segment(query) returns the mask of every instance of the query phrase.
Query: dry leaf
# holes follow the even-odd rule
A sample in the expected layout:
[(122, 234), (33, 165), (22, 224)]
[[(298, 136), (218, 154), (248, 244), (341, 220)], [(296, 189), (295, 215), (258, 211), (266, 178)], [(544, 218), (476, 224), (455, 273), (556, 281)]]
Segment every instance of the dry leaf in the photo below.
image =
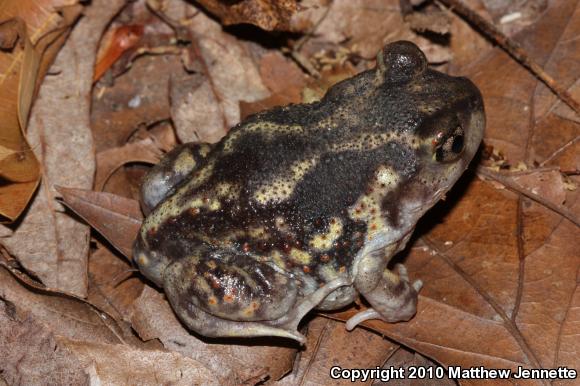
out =
[(160, 149), (156, 146), (151, 138), (145, 138), (145, 139), (127, 144), (121, 147), (113, 148), (98, 153), (96, 158), (97, 164), (97, 171), (95, 177), (95, 190), (102, 191), (110, 176), (119, 168), (128, 163), (135, 162), (143, 162), (151, 164), (157, 163), (161, 157), (162, 153)]
[(188, 67), (192, 66), (191, 62), (199, 61), (203, 76), (201, 80), (194, 75), (175, 77), (171, 85), (172, 116), (178, 136), (184, 142), (198, 142), (213, 143), (220, 139), (229, 129), (240, 121), (239, 100), (250, 102), (264, 98), (268, 93), (260, 77), (258, 68), (253, 61), (247, 46), (243, 43), (224, 33), (218, 24), (200, 12), (195, 17), (195, 22), (188, 26), (193, 41), (187, 57)]
[[(487, 114), (488, 124), (486, 135), (486, 143), (500, 149), (514, 165), (520, 159), (528, 164), (526, 145), (528, 138), (533, 142), (532, 148), (534, 152), (542, 151), (542, 155), (546, 156), (550, 151), (554, 151), (562, 145), (561, 140), (567, 142), (578, 135), (577, 125), (559, 131), (557, 135), (552, 131), (560, 126), (548, 114), (556, 102), (553, 97), (537, 98), (540, 94), (544, 95), (545, 86), (541, 83), (529, 72), (500, 49), (495, 49), (488, 57), (475, 64), (469, 71), (483, 94), (487, 110), (494, 113)], [(565, 55), (573, 61), (576, 54), (580, 49), (580, 44), (570, 40), (570, 36), (575, 36), (577, 25), (577, 4), (573, 1), (561, 1), (551, 6), (540, 21), (518, 35), (519, 39), (530, 55), (539, 63), (560, 67), (562, 74), (552, 74), (561, 78), (564, 86), (573, 84), (580, 74), (579, 66), (567, 66), (557, 65), (558, 60), (554, 60), (552, 55)], [(542, 127), (546, 120), (549, 127)], [(489, 69), (494, 69), (492, 76)]]
[(143, 34), (144, 30), (143, 25), (123, 25), (113, 31), (108, 37), (106, 44), (103, 44), (101, 49), (97, 57), (97, 63), (94, 70), (93, 81), (94, 82), (98, 81), (101, 77), (123, 54), (137, 46)]
[(447, 35), (450, 31), (451, 18), (449, 13), (441, 10), (435, 5), (432, 5), (426, 9), (424, 8), (415, 12), (410, 11), (408, 14), (404, 12), (404, 20), (409, 23), (412, 29), (420, 33), (430, 32), (442, 35)]
[(292, 22), (296, 29), (308, 32), (310, 36), (303, 45), (300, 52), (305, 56), (309, 56), (323, 49), (327, 49), (338, 46), (345, 46), (356, 52), (365, 59), (373, 60), (378, 52), (386, 43), (401, 40), (409, 40), (415, 42), (426, 54), (430, 62), (441, 63), (450, 60), (451, 56), (448, 48), (441, 45), (437, 45), (428, 39), (411, 31), (404, 21), (400, 11), (399, 0), (337, 0), (329, 2), (322, 0), (310, 0), (303, 3), (303, 10), (299, 12), (293, 17)]
[[(343, 368), (374, 368), (379, 363), (383, 363), (399, 346), (378, 335), (370, 334), (363, 329), (351, 332), (346, 331), (343, 323), (320, 317), (316, 317), (308, 323), (308, 339), (305, 350), (301, 354), (293, 372), (279, 382), (279, 385), (316, 384), (324, 385), (330, 384), (331, 378), (329, 377), (330, 369), (336, 366)], [(336, 380), (331, 384), (351, 384), (350, 380), (340, 381)]]
[(54, 59), (72, 25), (80, 14), (81, 6), (75, 6), (76, 0), (60, 1), (51, 1), (13, 1), (4, 1), (0, 6), (0, 37), (2, 50), (0, 56), (0, 117), (2, 136), (0, 143), (0, 178), (5, 182), (0, 185), (0, 214), (14, 221), (27, 205), (39, 182), (40, 172), (38, 162), (24, 136), (27, 126), (29, 113), (33, 98), (48, 67)]
[(83, 301), (68, 295), (57, 292), (51, 289), (43, 289), (36, 287), (33, 291), (31, 286), (18, 279), (2, 264), (0, 268), (0, 298), (5, 302), (16, 304), (18, 309), (34, 319), (41, 320), (46, 327), (55, 334), (77, 340), (95, 342), (122, 344), (121, 330), (110, 317)]
[[(92, 254), (89, 260), (89, 292), (87, 300), (96, 307), (106, 312), (117, 320), (130, 323), (130, 311), (133, 303), (142, 293), (144, 285), (140, 277), (135, 271), (128, 259), (112, 252), (107, 246), (99, 245), (98, 249)], [(158, 342), (157, 346), (162, 347)]]
[(95, 341), (72, 338), (67, 334), (59, 335), (52, 326), (47, 326), (36, 318), (23, 310), (13, 302), (0, 298), (0, 321), (3, 328), (0, 331), (0, 358), (3, 358), (0, 367), (4, 379), (11, 384), (20, 383), (30, 385), (57, 384), (84, 384), (88, 383), (113, 384), (122, 381), (132, 384), (166, 384), (189, 385), (202, 382), (208, 385), (218, 384), (215, 375), (197, 362), (176, 353), (170, 353), (159, 350), (145, 350), (117, 343), (108, 343), (104, 340)]
[(279, 0), (275, 1), (261, 0), (245, 0), (233, 2), (218, 0), (200, 0), (199, 3), (209, 11), (216, 16), (226, 25), (244, 23), (254, 24), (255, 25), (269, 31), (276, 30), (288, 30), (290, 26), (289, 22), (292, 15), (296, 11), (298, 6), (296, 0)]
[(67, 206), (73, 210), (90, 224), (126, 257), (131, 260), (133, 242), (136, 238), (137, 232), (141, 224), (142, 216), (138, 202), (108, 193), (77, 189), (57, 187), (58, 192), (62, 194)]
[(89, 244), (89, 228), (58, 210), (52, 185), (57, 184), (82, 188), (91, 188), (94, 171), (94, 153), (89, 123), (90, 97), (95, 52), (101, 34), (111, 18), (124, 3), (119, 0), (114, 3), (106, 2), (106, 7), (95, 6), (87, 9), (86, 16), (76, 26), (53, 66), (58, 75), (48, 76), (42, 85), (31, 116), (28, 138), (43, 165), (43, 181), (28, 212), (16, 230), (1, 239), (4, 246), (30, 271), (35, 273), (45, 285), (84, 297), (87, 293), (87, 263)]
[(194, 142), (213, 143), (217, 142), (224, 136), (227, 131), (228, 126), (224, 119), (223, 102), (216, 94), (216, 89), (208, 79), (200, 74), (183, 74), (172, 77), (170, 84), (171, 101), (172, 105), (171, 112), (172, 119), (175, 125), (178, 137), (185, 142)]
[(10, 384), (17, 384), (40, 385), (48, 383), (75, 384), (87, 384), (89, 380), (88, 376), (72, 354), (67, 350), (62, 350), (51, 330), (36, 322), (27, 314), (19, 311), (15, 304), (0, 298), (0, 323), (2, 327), (0, 331), (0, 368), (2, 372), (2, 380)]
[(97, 154), (110, 149), (124, 146), (133, 133), (140, 127), (147, 128), (159, 122), (170, 120), (169, 88), (168, 83), (171, 75), (183, 69), (178, 57), (173, 55), (168, 57), (160, 56), (145, 56), (136, 60), (131, 67), (129, 71), (116, 78), (114, 85), (110, 86), (97, 85), (93, 93), (91, 117), (91, 125), (95, 140), (95, 147)]
[(277, 106), (284, 106), (293, 103), (298, 103), (302, 102), (302, 92), (305, 85), (305, 80), (304, 75), (297, 65), (278, 53), (267, 53), (261, 58), (260, 65), (260, 75), (265, 85), (271, 93), (270, 97), (254, 102), (248, 102), (240, 101), (240, 107), (242, 120), (248, 116), (268, 109)]

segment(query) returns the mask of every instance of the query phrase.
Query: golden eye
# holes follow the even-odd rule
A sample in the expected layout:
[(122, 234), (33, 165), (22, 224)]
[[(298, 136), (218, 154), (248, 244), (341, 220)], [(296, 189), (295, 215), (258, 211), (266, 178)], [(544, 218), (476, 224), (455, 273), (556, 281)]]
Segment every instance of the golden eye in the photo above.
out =
[(438, 133), (436, 138), (434, 141), (434, 157), (437, 162), (450, 162), (455, 160), (462, 154), (464, 147), (464, 132), (461, 126), (457, 126), (451, 134), (446, 136), (442, 132)]

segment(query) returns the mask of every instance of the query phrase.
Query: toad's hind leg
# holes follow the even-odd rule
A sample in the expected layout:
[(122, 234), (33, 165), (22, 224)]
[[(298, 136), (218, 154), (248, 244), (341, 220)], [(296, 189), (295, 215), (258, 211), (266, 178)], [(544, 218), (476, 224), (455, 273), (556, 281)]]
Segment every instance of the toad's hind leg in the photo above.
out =
[(299, 297), (296, 280), (264, 263), (260, 262), (249, 256), (232, 252), (212, 251), (203, 245), (193, 256), (179, 260), (168, 266), (164, 274), (164, 286), (165, 292), (176, 313), (187, 326), (199, 334), (209, 337), (242, 337), (275, 336), (293, 339), (303, 344), (306, 338), (297, 331), (298, 324), (304, 315), (319, 304), (325, 297), (337, 288), (349, 284), (346, 279), (338, 279), (329, 283), (306, 297)]
[(358, 265), (358, 270), (355, 280), (355, 286), (372, 307), (355, 315), (346, 322), (346, 329), (351, 330), (357, 325), (369, 319), (380, 319), (391, 323), (410, 320), (416, 313), (417, 300), (422, 284), (420, 280), (410, 283), (406, 268), (401, 264), (397, 265), (398, 276), (385, 267), (389, 261), (376, 254), (370, 254), (361, 259)]
[(211, 150), (211, 145), (207, 144), (187, 143), (175, 148), (169, 152), (148, 172), (143, 181), (141, 188), (141, 204), (146, 215), (158, 204), (174, 192), (175, 188), (190, 175), (193, 171), (197, 169)]

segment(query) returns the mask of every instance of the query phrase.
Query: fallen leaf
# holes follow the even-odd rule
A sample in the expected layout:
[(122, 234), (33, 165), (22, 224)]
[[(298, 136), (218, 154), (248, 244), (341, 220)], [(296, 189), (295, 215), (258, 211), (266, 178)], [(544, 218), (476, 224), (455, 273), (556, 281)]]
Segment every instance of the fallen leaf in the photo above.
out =
[(431, 62), (441, 63), (451, 59), (449, 49), (441, 45), (437, 45), (428, 39), (411, 31), (404, 21), (399, 6), (399, 0), (337, 0), (329, 2), (322, 0), (310, 0), (304, 3), (302, 11), (296, 13), (292, 20), (293, 25), (298, 29), (308, 32), (309, 36), (302, 45), (300, 52), (307, 57), (319, 51), (340, 45), (348, 47), (366, 60), (373, 60), (378, 52), (386, 43), (401, 40), (409, 40), (414, 42), (424, 51)]
[[(130, 323), (130, 312), (133, 303), (141, 294), (144, 288), (144, 284), (139, 275), (126, 257), (116, 254), (104, 245), (100, 244), (89, 260), (89, 293), (87, 299), (93, 305), (106, 312), (117, 320)], [(161, 348), (161, 344), (157, 344)]]
[(2, 264), (0, 268), (0, 301), (16, 304), (18, 309), (33, 319), (42, 320), (45, 327), (57, 335), (64, 336), (81, 341), (111, 343), (119, 344), (123, 341), (120, 330), (115, 321), (105, 314), (100, 312), (87, 303), (70, 295), (59, 292), (53, 289), (43, 289), (36, 287), (33, 291), (29, 285), (19, 280)]
[[(370, 334), (362, 328), (351, 332), (346, 331), (344, 324), (322, 317), (316, 317), (308, 323), (308, 339), (304, 350), (301, 354), (293, 372), (279, 382), (279, 385), (314, 384), (329, 384), (330, 380), (329, 373), (333, 367), (339, 367), (344, 369), (353, 368), (365, 369), (374, 368), (378, 363), (382, 363), (398, 349), (398, 345), (385, 339), (379, 335)], [(351, 384), (351, 380), (334, 380), (334, 384)]]
[(93, 82), (98, 81), (101, 77), (123, 54), (137, 46), (143, 34), (143, 25), (123, 25), (113, 31), (106, 44), (102, 45), (102, 53), (99, 53), (93, 76)]
[(169, 352), (162, 350), (150, 350), (138, 349), (125, 345), (116, 345), (97, 343), (86, 343), (66, 339), (62, 339), (60, 343), (63, 348), (69, 350), (77, 356), (79, 362), (88, 364), (83, 368), (90, 376), (92, 382), (103, 384), (115, 384), (122, 380), (129, 384), (153, 384), (190, 385), (194, 384), (213, 385), (222, 385), (217, 375), (199, 362), (175, 352)]
[(29, 113), (33, 98), (48, 68), (69, 32), (72, 25), (80, 15), (81, 7), (73, 0), (67, 1), (49, 1), (29, 2), (5, 1), (0, 6), (0, 38), (1, 42), (0, 63), (0, 117), (2, 136), (0, 140), (0, 176), (6, 183), (0, 184), (0, 214), (13, 221), (18, 217), (25, 208), (37, 187), (40, 177), (40, 170), (37, 158), (24, 137), (28, 123)]
[(532, 24), (538, 20), (546, 9), (548, 5), (548, 0), (531, 0), (524, 3), (517, 3), (510, 1), (502, 1), (484, 0), (483, 3), (491, 15), (496, 25), (502, 29), (508, 36), (518, 32), (524, 28)]
[(251, 57), (247, 45), (224, 33), (218, 24), (200, 12), (195, 17), (195, 23), (191, 23), (188, 30), (191, 35), (192, 43), (186, 57), (189, 62), (199, 61), (204, 77), (195, 79), (197, 75), (175, 77), (171, 85), (172, 117), (174, 121), (178, 137), (184, 142), (198, 142), (213, 143), (220, 139), (229, 128), (240, 122), (239, 101), (250, 102), (264, 98), (268, 93), (259, 75), (259, 71)]
[(168, 121), (171, 115), (170, 108), (168, 83), (171, 76), (183, 67), (178, 58), (173, 55), (168, 57), (160, 56), (145, 56), (135, 60), (129, 70), (116, 78), (113, 86), (108, 86), (98, 83), (95, 87), (93, 94), (91, 117), (91, 125), (95, 140), (95, 149), (97, 154), (110, 149), (124, 146), (135, 131), (139, 128), (148, 128), (160, 122)]
[(146, 350), (126, 345), (73, 339), (66, 335), (60, 335), (10, 301), (0, 298), (0, 321), (3, 327), (0, 331), (0, 369), (3, 375), (3, 379), (12, 384), (23, 383), (31, 385), (52, 384), (86, 384), (92, 382), (102, 384), (114, 384), (122, 380), (134, 384), (165, 384), (188, 385), (202, 383), (209, 385), (219, 384), (215, 375), (202, 365), (177, 353), (170, 353), (160, 350)]
[[(436, 384), (441, 386), (446, 385), (452, 386), (457, 384), (455, 381), (449, 378), (444, 368), (435, 362), (422, 355), (407, 349), (401, 346), (397, 351), (392, 354), (382, 367), (383, 370), (387, 370), (385, 379), (380, 379), (381, 381), (386, 382), (391, 386), (396, 386), (421, 385), (425, 379), (433, 380)], [(470, 384), (467, 382), (462, 382), (462, 384)]]
[(131, 260), (132, 252), (132, 246), (135, 239), (142, 220), (142, 215), (138, 201), (125, 198), (108, 193), (77, 189), (57, 187), (59, 193), (61, 193), (67, 206), (73, 210), (90, 224), (126, 257)]
[(416, 31), (421, 33), (430, 32), (441, 35), (445, 35), (450, 32), (451, 16), (446, 12), (441, 10), (435, 5), (432, 4), (426, 8), (424, 7), (421, 9), (416, 11), (408, 10), (411, 12), (407, 13), (403, 12), (405, 21), (410, 24), (411, 28)]
[(96, 157), (97, 165), (97, 171), (95, 177), (95, 190), (102, 191), (110, 176), (119, 168), (128, 163), (135, 162), (143, 162), (151, 164), (156, 164), (161, 157), (162, 153), (160, 149), (154, 144), (152, 138), (146, 138), (139, 141), (129, 143), (123, 146), (106, 150), (98, 153)]
[(280, 0), (276, 1), (258, 0), (245, 0), (233, 2), (228, 2), (217, 0), (200, 0), (199, 3), (210, 12), (216, 16), (226, 25), (244, 23), (253, 24), (268, 31), (279, 30), (288, 30), (290, 27), (290, 19), (292, 15), (297, 9), (298, 6), (296, 0)]
[(270, 97), (253, 102), (248, 102), (240, 101), (241, 118), (244, 119), (248, 116), (268, 109), (277, 106), (284, 106), (293, 103), (298, 103), (302, 102), (302, 92), (305, 85), (304, 75), (297, 65), (281, 55), (277, 53), (267, 53), (261, 58), (260, 65), (260, 75), (265, 85), (271, 93)]
[(2, 379), (9, 384), (23, 383), (33, 385), (40, 385), (47, 382), (69, 384), (85, 384), (89, 383), (89, 377), (73, 355), (67, 350), (62, 350), (58, 343), (57, 339), (50, 330), (39, 323), (34, 321), (25, 313), (20, 312), (15, 304), (0, 298), (0, 322), (2, 326), (0, 330), (0, 368), (2, 372)]
[[(512, 163), (522, 160), (529, 164), (526, 153), (531, 145), (534, 152), (540, 151), (544, 154), (549, 152), (548, 146), (553, 151), (562, 144), (562, 137), (567, 143), (578, 133), (576, 125), (566, 130), (562, 130), (556, 135), (547, 127), (543, 127), (544, 121), (548, 119), (549, 127), (559, 127), (547, 113), (551, 110), (556, 101), (553, 97), (539, 98), (537, 93), (544, 95), (544, 85), (538, 82), (534, 76), (500, 49), (495, 49), (485, 58), (468, 69), (468, 74), (473, 74), (472, 78), (482, 92), (487, 110), (493, 112), (487, 115), (486, 143), (500, 149)], [(578, 16), (578, 9), (576, 1), (562, 1), (549, 7), (542, 18), (538, 22), (516, 36), (532, 58), (539, 63), (553, 66), (552, 55), (561, 55), (567, 52), (575, 53), (579, 51), (568, 44), (580, 45), (580, 43), (570, 42), (570, 36), (575, 36)], [(561, 75), (563, 85), (570, 85), (580, 76), (580, 69), (574, 66), (559, 66), (567, 75)], [(493, 75), (489, 73), (494, 68)]]
[(43, 180), (28, 212), (14, 232), (3, 232), (8, 234), (1, 239), (4, 246), (28, 270), (35, 273), (45, 285), (84, 297), (87, 293), (87, 261), (89, 249), (89, 228), (58, 209), (52, 184), (58, 184), (83, 188), (91, 188), (94, 174), (94, 158), (92, 138), (89, 123), (90, 97), (94, 59), (100, 35), (112, 17), (124, 3), (120, 0), (103, 7), (95, 6), (87, 9), (86, 16), (77, 25), (53, 65), (53, 69), (58, 69), (58, 74), (47, 77), (42, 85), (31, 115), (28, 137), (32, 147), (43, 164)]
[(211, 81), (200, 74), (183, 74), (180, 76), (175, 76), (171, 78), (170, 89), (172, 106), (171, 111), (172, 119), (175, 124), (178, 135), (185, 142), (194, 142), (213, 143), (217, 142), (224, 136), (227, 131), (227, 125), (224, 120), (223, 101), (216, 94), (216, 90)]

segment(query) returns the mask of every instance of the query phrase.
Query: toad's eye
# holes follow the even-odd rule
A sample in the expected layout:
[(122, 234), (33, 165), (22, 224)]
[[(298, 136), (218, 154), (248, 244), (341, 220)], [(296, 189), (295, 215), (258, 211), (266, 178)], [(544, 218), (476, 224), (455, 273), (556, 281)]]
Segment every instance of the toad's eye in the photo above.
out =
[(450, 162), (455, 160), (462, 154), (464, 147), (464, 132), (461, 126), (457, 126), (454, 131), (449, 134), (439, 133), (434, 143), (434, 157), (437, 162)]

